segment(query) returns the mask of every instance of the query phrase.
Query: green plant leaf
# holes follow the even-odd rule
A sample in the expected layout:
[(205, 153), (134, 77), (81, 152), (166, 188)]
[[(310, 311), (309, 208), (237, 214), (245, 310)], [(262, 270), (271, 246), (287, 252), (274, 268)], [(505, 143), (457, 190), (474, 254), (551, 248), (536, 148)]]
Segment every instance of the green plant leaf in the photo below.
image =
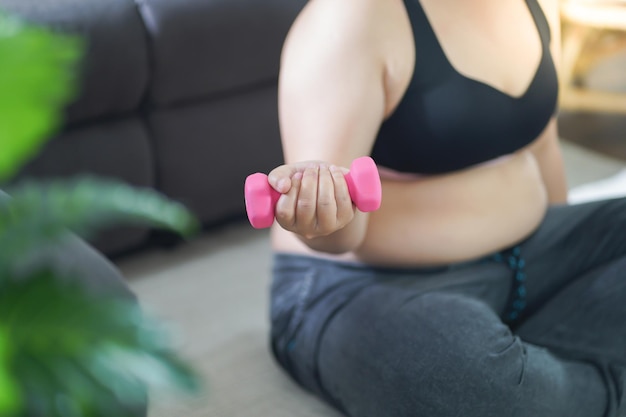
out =
[(10, 335), (6, 328), (0, 326), (0, 416), (9, 415), (13, 415), (19, 411), (23, 406), (21, 393), (11, 372), (11, 362), (13, 350), (12, 342), (10, 339)]
[[(12, 276), (13, 267), (40, 248), (56, 242), (70, 230), (86, 238), (105, 227), (122, 223), (139, 224), (170, 229), (187, 236), (198, 228), (197, 220), (184, 207), (149, 189), (137, 189), (115, 181), (80, 178), (71, 181), (26, 182), (9, 189), (12, 198), (0, 204), (0, 417), (31, 415), (55, 417), (124, 417), (135, 415), (129, 410), (144, 402), (147, 388), (168, 390), (174, 388), (192, 391), (199, 389), (199, 377), (170, 349), (166, 332), (133, 302), (89, 294), (83, 287), (50, 269), (39, 270), (29, 275)], [(75, 65), (82, 55), (83, 43), (79, 38), (61, 35), (25, 24), (19, 20), (0, 13), (0, 184), (11, 178), (28, 159), (35, 155), (48, 137), (61, 123), (63, 107), (75, 92)]]
[(175, 354), (166, 331), (135, 303), (115, 298), (92, 295), (84, 290), (78, 283), (61, 282), (50, 270), (42, 270), (26, 279), (4, 281), (0, 295), (0, 325), (11, 342), (11, 370), (25, 399), (26, 414), (55, 417), (112, 416), (124, 417), (130, 414), (129, 410), (145, 401), (147, 389), (168, 391), (173, 389), (193, 393), (201, 388), (199, 376)]
[(139, 189), (114, 180), (108, 180), (82, 177), (77, 179), (42, 182), (26, 182), (18, 184), (8, 192), (13, 197), (0, 207), (0, 271), (20, 257), (54, 241), (62, 234), (69, 230), (87, 238), (103, 228), (116, 224), (144, 224), (159, 228), (170, 229), (187, 237), (199, 229), (198, 222), (186, 208), (149, 188)]
[(30, 157), (34, 156), (48, 137), (61, 123), (63, 107), (74, 94), (76, 86), (74, 69), (83, 52), (83, 43), (80, 38), (56, 34), (41, 28), (28, 25), (15, 18), (0, 12), (0, 142), (2, 146), (0, 154), (0, 183), (10, 178)]

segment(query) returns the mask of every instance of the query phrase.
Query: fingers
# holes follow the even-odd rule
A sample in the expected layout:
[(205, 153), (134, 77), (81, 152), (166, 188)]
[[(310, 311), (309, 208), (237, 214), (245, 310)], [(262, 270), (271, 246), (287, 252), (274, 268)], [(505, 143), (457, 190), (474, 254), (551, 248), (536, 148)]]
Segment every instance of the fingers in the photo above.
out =
[(347, 183), (345, 179), (345, 175), (349, 170), (332, 165), (330, 169), (334, 186), (334, 196), (337, 206), (337, 211), (336, 216), (339, 222), (345, 224), (354, 216), (354, 208)]
[(296, 170), (290, 180), (290, 189), (278, 200), (275, 211), (275, 215), (276, 219), (281, 226), (297, 233), (308, 234), (310, 231), (315, 229), (316, 222), (318, 179), (318, 166), (313, 163), (309, 163), (303, 170)]
[(290, 178), (290, 188), (287, 193), (282, 196), (277, 202), (275, 209), (275, 217), (278, 223), (284, 228), (288, 230), (295, 231), (296, 227), (296, 208), (298, 200), (298, 196), (300, 191), (303, 173), (301, 172), (297, 172)]
[(296, 167), (293, 165), (284, 165), (279, 167), (278, 167), (271, 171), (268, 176), (268, 181), (273, 188), (277, 191), (283, 194), (287, 193), (291, 189), (292, 185), (292, 177), (298, 172)]
[(324, 163), (308, 163), (303, 170), (297, 170), (290, 179), (290, 188), (277, 202), (275, 213), (277, 222), (284, 228), (302, 235), (308, 238), (330, 234), (346, 225), (354, 217), (354, 209), (344, 176), (347, 170)]
[(268, 181), (275, 190), (283, 194), (287, 193), (290, 189), (292, 185), (292, 177), (298, 172), (303, 173), (307, 168), (313, 164), (319, 163), (315, 161), (306, 161), (293, 164), (279, 166), (273, 170), (268, 175)]
[(296, 218), (299, 226), (307, 230), (315, 229), (316, 223), (317, 202), (318, 184), (318, 174), (319, 166), (311, 164), (305, 170), (303, 174), (299, 193), (296, 204)]
[(316, 206), (317, 210), (316, 223), (316, 228), (320, 234), (326, 234), (332, 232), (335, 228), (337, 224), (337, 212), (338, 208), (335, 196), (335, 189), (336, 185), (329, 167), (328, 165), (323, 164), (319, 168), (318, 177), (317, 202)]

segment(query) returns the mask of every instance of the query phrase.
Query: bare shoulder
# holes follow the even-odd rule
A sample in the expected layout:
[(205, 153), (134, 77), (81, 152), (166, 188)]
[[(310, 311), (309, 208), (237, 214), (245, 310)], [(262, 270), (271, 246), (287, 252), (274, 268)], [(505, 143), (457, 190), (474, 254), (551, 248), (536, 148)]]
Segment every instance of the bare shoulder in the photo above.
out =
[(383, 0), (310, 0), (294, 22), (285, 41), (281, 58), (278, 88), (278, 102), (281, 136), (286, 161), (323, 160), (347, 167), (355, 157), (367, 154), (372, 145), (384, 111), (385, 93), (382, 81), (384, 66), (371, 41), (373, 37), (371, 30), (376, 21), (376, 4)]
[(376, 40), (376, 28), (380, 23), (380, 11), (384, 8), (382, 0), (309, 0), (293, 24), (286, 39), (284, 49), (289, 52), (291, 48), (301, 49), (301, 47), (318, 48), (326, 49), (330, 47), (341, 48), (368, 47), (367, 50), (374, 50), (372, 41)]
[(393, 67), (389, 58), (392, 50), (399, 57), (394, 21), (397, 10), (389, 4), (402, 4), (402, 0), (310, 0), (295, 21), (285, 41), (281, 58), (278, 89), (279, 122), (286, 161), (321, 160), (347, 166), (355, 157), (369, 154), (381, 124), (399, 95), (398, 82), (389, 82)]
[(538, 0), (539, 3), (549, 23), (551, 34), (551, 53), (554, 59), (555, 64), (558, 70), (560, 68), (561, 52), (561, 17), (560, 0)]
[(558, 31), (560, 23), (560, 0), (538, 0), (538, 4), (539, 3), (549, 23), (552, 32)]
[(401, 98), (408, 84), (413, 69), (415, 57), (411, 26), (403, 0), (310, 0), (293, 24), (283, 47), (282, 64), (288, 59), (291, 69), (295, 61), (300, 75), (304, 76), (303, 66), (311, 69), (324, 64), (328, 69), (339, 66), (346, 69), (356, 67), (373, 69), (379, 73), (374, 75), (382, 78), (385, 91), (385, 115), (389, 114)]

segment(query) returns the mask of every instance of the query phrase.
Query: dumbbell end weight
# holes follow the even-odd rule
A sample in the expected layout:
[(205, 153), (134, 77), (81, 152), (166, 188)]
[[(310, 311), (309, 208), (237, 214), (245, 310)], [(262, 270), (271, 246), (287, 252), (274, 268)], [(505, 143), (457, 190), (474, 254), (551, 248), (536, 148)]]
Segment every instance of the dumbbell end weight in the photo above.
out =
[(260, 173), (256, 173), (247, 177), (245, 183), (244, 190), (246, 210), (249, 221), (254, 228), (260, 229), (270, 227), (274, 221), (276, 203), (281, 194), (273, 189), (269, 183), (267, 175)]
[(371, 157), (364, 156), (356, 159), (352, 162), (349, 173), (345, 176), (348, 186), (351, 198), (359, 210), (363, 212), (371, 212), (380, 209), (382, 198), (382, 188), (379, 173), (375, 163)]
[[(381, 204), (382, 195), (381, 184), (378, 170), (373, 159), (367, 156), (355, 159), (351, 165), (350, 172), (345, 176), (351, 198), (359, 210), (363, 212), (369, 212), (377, 210)], [(258, 229), (270, 227), (274, 221), (276, 203), (280, 197), (280, 193), (273, 189), (268, 181), (267, 175), (260, 173), (256, 173), (247, 177), (244, 189), (246, 209), (249, 221), (253, 227)]]

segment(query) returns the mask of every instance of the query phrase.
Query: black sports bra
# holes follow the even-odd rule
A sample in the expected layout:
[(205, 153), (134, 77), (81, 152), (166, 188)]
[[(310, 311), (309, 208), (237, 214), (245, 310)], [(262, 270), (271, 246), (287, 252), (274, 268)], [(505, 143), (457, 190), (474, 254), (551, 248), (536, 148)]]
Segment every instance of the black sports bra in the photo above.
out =
[(531, 12), (541, 38), (542, 46), (542, 58), (533, 79), (527, 90), (519, 97), (513, 97), (479, 81), (473, 80), (458, 73), (448, 61), (418, 0), (404, 0), (412, 26), (415, 42), (416, 56), (429, 58), (419, 60), (404, 96), (394, 112), (382, 125), (371, 154), (378, 164), (401, 172), (427, 174), (443, 173), (458, 170), (512, 153), (531, 143), (543, 130), (555, 111), (558, 92), (558, 82), (555, 68), (549, 51), (550, 31), (548, 23), (537, 0), (525, 0)]

